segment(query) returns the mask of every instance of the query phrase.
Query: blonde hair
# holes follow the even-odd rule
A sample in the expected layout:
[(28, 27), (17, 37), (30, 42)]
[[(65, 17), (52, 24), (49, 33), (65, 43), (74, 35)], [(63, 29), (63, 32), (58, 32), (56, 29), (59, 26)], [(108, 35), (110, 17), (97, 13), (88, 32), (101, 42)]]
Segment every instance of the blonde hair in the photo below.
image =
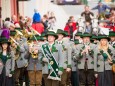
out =
[(108, 55), (108, 59), (111, 60), (112, 60), (110, 54), (108, 53), (109, 43), (107, 43), (107, 45), (103, 47), (99, 41), (98, 49), (101, 50), (102, 50)]
[(99, 41), (98, 49), (101, 50), (107, 51), (108, 47), (109, 49), (109, 44), (107, 42), (107, 45), (103, 47)]

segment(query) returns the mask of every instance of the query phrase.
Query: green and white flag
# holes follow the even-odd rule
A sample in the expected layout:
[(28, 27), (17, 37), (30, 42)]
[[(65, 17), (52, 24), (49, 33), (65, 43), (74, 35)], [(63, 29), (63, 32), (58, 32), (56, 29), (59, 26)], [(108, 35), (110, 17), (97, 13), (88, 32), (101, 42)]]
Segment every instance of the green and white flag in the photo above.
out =
[(49, 63), (50, 66), (52, 70), (48, 77), (50, 79), (57, 80), (61, 81), (61, 78), (58, 74), (59, 69), (58, 64), (55, 59), (48, 45), (49, 44), (44, 44), (43, 46), (42, 44), (42, 49), (44, 56), (48, 59)]

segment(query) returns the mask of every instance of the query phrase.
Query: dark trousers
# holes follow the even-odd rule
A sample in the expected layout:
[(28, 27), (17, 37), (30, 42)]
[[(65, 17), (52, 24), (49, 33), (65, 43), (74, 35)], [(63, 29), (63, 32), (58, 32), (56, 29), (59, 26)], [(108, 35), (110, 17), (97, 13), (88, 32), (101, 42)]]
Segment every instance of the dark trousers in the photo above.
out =
[(95, 86), (95, 82), (94, 71), (93, 69), (89, 69), (86, 71), (83, 70), (85, 69), (80, 69), (79, 72), (79, 82), (80, 86)]
[(20, 73), (21, 71), (19, 79), (20, 85), (21, 86), (23, 85), (23, 82), (25, 82), (25, 85), (28, 86), (29, 86), (29, 78), (27, 69), (24, 67), (25, 68), (21, 68)]
[(23, 82), (25, 82), (26, 86), (29, 86), (29, 80), (28, 73), (26, 69), (27, 68), (16, 68), (15, 70), (14, 77), (15, 81), (15, 85), (18, 86), (20, 85), (21, 86), (23, 85)]
[(79, 78), (78, 71), (72, 71), (71, 74), (71, 82), (72, 86), (79, 86)]
[(112, 71), (110, 70), (106, 70), (103, 72), (99, 72), (98, 75), (98, 86), (113, 86), (112, 83), (113, 85), (112, 81), (113, 83), (112, 75)]
[(5, 82), (3, 82), (3, 77), (4, 76), (0, 75), (0, 86), (16, 86), (14, 84), (13, 77), (7, 77), (6, 75), (5, 79)]

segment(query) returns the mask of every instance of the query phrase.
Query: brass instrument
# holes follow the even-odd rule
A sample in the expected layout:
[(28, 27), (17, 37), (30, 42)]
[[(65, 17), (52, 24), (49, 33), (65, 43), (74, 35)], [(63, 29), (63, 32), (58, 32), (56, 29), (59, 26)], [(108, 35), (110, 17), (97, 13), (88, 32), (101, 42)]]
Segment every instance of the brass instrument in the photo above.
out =
[(16, 43), (14, 44), (19, 45), (18, 41), (17, 43), (16, 40), (12, 37), (10, 37), (10, 40), (11, 44)]
[(21, 38), (23, 35), (20, 31), (16, 30), (14, 31), (16, 31), (16, 35), (14, 36), (14, 40), (15, 39), (19, 37)]
[[(13, 46), (11, 46), (11, 51), (13, 51), (15, 55), (15, 58), (13, 59), (17, 60), (19, 58), (20, 52), (15, 49), (18, 47)], [(18, 45), (14, 38), (12, 37), (10, 37), (10, 41), (12, 45), (13, 44), (15, 43), (15, 45), (19, 46)]]
[[(23, 36), (26, 38), (32, 38), (34, 36), (37, 42), (37, 40), (35, 36), (36, 34), (40, 35), (38, 32), (31, 27), (29, 27), (31, 31), (32, 32), (28, 32), (25, 28), (22, 32)], [(30, 53), (33, 59), (34, 57), (34, 59), (38, 58), (38, 53), (34, 53), (35, 49), (34, 51), (35, 44), (30, 40), (28, 40), (27, 43), (31, 49)]]
[(40, 35), (38, 32), (31, 27), (29, 27), (31, 31), (32, 32), (28, 32), (25, 28), (22, 32), (24, 36), (24, 37), (28, 38), (32, 38), (30, 37), (37, 35), (35, 34)]
[(38, 54), (31, 53), (33, 59), (37, 59), (38, 58)]
[(36, 51), (35, 46), (37, 49), (37, 45), (36, 47), (34, 43), (33, 45), (33, 41), (31, 44), (29, 44), (31, 51), (30, 49), (30, 53), (33, 59), (37, 59), (38, 57), (38, 51), (36, 54), (35, 49)]
[(112, 70), (115, 74), (115, 64), (113, 64), (112, 66)]

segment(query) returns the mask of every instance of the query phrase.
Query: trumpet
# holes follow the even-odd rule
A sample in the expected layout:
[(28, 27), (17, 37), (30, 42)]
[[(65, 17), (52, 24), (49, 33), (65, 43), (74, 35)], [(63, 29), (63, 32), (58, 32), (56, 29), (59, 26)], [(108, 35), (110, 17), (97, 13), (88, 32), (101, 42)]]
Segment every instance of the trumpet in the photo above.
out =
[(16, 31), (16, 35), (14, 36), (14, 40), (15, 39), (19, 37), (21, 38), (23, 35), (20, 31), (16, 30), (14, 31)]
[(40, 35), (38, 32), (31, 27), (29, 27), (31, 31), (32, 32), (30, 32), (25, 29), (21, 32), (24, 34), (24, 37), (29, 38), (30, 38), (35, 35), (37, 34)]
[(9, 47), (11, 48), (11, 52), (12, 50), (15, 54), (15, 58), (13, 59), (17, 60), (19, 58), (20, 52), (15, 49), (18, 48), (14, 46), (18, 45), (17, 46), (19, 45), (12, 36), (11, 38), (10, 36), (10, 40), (11, 44), (15, 43), (16, 45)]
[(31, 53), (33, 59), (37, 59), (38, 58), (38, 54)]
[(33, 44), (28, 45), (31, 47), (29, 47), (29, 51), (33, 59), (37, 59), (38, 57), (38, 47), (36, 45), (32, 43)]
[(11, 44), (16, 43), (14, 44), (19, 45), (18, 41), (17, 43), (16, 40), (12, 37), (10, 37), (10, 40)]

